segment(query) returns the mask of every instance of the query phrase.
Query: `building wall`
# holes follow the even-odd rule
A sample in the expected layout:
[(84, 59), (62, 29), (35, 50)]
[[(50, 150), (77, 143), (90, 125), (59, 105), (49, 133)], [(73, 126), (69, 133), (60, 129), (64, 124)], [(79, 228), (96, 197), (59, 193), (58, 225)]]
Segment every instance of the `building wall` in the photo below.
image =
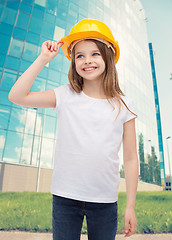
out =
[[(2, 163), (1, 161), (0, 166), (0, 191), (5, 192), (22, 192), (27, 191), (32, 192), (36, 192), (37, 186), (38, 167), (19, 165), (12, 164), (6, 163)], [(40, 171), (39, 187), (38, 190), (40, 192), (50, 192), (52, 175), (53, 170), (51, 169), (41, 168)], [(138, 187), (138, 191), (160, 191), (163, 189), (159, 186), (142, 182), (139, 182)], [(119, 192), (125, 192), (126, 190), (125, 183), (125, 179), (120, 178), (122, 179), (120, 181)]]

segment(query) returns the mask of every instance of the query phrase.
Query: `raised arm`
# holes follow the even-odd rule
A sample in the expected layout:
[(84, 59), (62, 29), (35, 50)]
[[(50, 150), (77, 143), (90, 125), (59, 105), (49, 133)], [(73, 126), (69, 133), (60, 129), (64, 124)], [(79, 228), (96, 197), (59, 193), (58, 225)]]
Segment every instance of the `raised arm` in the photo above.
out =
[(18, 105), (29, 107), (38, 108), (42, 108), (55, 107), (56, 103), (56, 99), (55, 97), (54, 90), (48, 90), (40, 92), (29, 92), (35, 79), (44, 66), (55, 57), (58, 54), (60, 47), (64, 44), (59, 42), (61, 41), (55, 42), (57, 43), (53, 42), (49, 41), (45, 41), (42, 45), (41, 53), (38, 57), (32, 64), (19, 78), (13, 86), (10, 91), (8, 96), (9, 100)]
[[(123, 140), (123, 154), (124, 166), (125, 174), (126, 186), (127, 200), (127, 204), (125, 212), (125, 228), (123, 231), (126, 235), (124, 236), (128, 237), (131, 236), (134, 232), (137, 224), (134, 210), (135, 206), (136, 193), (137, 189), (139, 172), (139, 168), (137, 152), (136, 136), (135, 129), (135, 119), (132, 119), (124, 123)], [(129, 226), (130, 224), (130, 228), (129, 230)]]

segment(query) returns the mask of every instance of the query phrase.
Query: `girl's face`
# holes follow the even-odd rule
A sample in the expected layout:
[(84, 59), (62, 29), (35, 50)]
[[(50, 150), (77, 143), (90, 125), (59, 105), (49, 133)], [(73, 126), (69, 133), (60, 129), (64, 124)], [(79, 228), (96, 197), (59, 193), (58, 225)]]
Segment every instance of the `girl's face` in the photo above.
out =
[(105, 63), (97, 46), (94, 42), (90, 41), (86, 41), (84, 40), (76, 44), (75, 49), (75, 60), (76, 70), (78, 74), (86, 80), (97, 80), (101, 79), (105, 70)]

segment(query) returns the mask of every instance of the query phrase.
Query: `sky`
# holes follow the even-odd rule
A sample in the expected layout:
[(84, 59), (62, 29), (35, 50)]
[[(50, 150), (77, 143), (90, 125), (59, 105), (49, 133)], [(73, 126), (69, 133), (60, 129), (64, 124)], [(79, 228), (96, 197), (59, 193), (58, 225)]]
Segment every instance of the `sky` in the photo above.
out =
[[(159, 98), (161, 119), (163, 140), (164, 153), (166, 174), (169, 174), (169, 164), (167, 150), (167, 142), (168, 140), (169, 156), (170, 154), (171, 176), (172, 174), (172, 79), (170, 80), (172, 72), (172, 0), (140, 0), (141, 3), (145, 11), (145, 15), (147, 19), (147, 26), (148, 42), (151, 42), (153, 47), (154, 53), (154, 59), (156, 75), (157, 83)], [(167, 140), (165, 138), (171, 135), (171, 138)]]

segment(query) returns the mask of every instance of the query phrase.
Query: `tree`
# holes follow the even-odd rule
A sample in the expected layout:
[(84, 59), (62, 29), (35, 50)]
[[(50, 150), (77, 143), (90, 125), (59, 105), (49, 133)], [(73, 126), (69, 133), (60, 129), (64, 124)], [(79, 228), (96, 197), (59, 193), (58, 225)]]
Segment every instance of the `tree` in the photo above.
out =
[(120, 176), (121, 178), (125, 178), (124, 167), (123, 163), (122, 166), (120, 170)]
[(143, 135), (141, 132), (139, 135), (139, 152), (140, 166), (140, 179), (144, 181), (144, 171), (145, 173), (144, 169), (145, 170), (144, 164), (145, 166), (144, 155), (144, 146)]
[(160, 163), (157, 159), (157, 157), (155, 153), (155, 149), (153, 145), (151, 148), (152, 158), (153, 174), (153, 179), (155, 184), (161, 185), (161, 178), (160, 167)]

